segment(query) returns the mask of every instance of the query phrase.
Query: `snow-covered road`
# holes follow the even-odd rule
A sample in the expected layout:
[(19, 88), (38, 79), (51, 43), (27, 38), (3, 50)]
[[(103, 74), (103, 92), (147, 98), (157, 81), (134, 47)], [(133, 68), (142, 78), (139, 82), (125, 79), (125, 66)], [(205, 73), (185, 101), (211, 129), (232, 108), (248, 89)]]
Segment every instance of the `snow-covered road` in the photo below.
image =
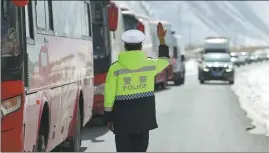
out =
[(252, 124), (257, 127), (249, 132), (259, 134), (264, 134), (269, 135), (269, 78), (269, 62), (262, 62), (260, 63), (256, 63), (242, 67), (237, 69), (235, 80), (235, 84), (232, 87), (233, 91), (235, 92), (239, 99), (241, 107), (246, 111), (247, 115), (251, 120), (252, 118)]
[[(254, 134), (247, 133), (245, 129), (252, 126), (240, 107), (237, 96), (232, 92), (231, 87), (239, 94), (243, 109), (247, 110), (250, 117), (257, 121), (260, 114), (259, 110), (267, 111), (263, 106), (266, 99), (262, 94), (259, 98), (252, 96), (252, 101), (248, 101), (249, 97), (243, 98), (247, 95), (257, 95), (257, 91), (264, 94), (261, 90), (265, 90), (269, 88), (269, 84), (261, 81), (261, 79), (266, 79), (265, 74), (269, 72), (269, 63), (250, 64), (236, 69), (236, 80), (235, 85), (231, 86), (229, 84), (215, 83), (200, 84), (197, 77), (197, 64), (195, 60), (190, 60), (186, 62), (186, 80), (184, 85), (180, 86), (168, 86), (166, 90), (157, 91), (155, 94), (156, 100), (156, 109), (159, 128), (150, 132), (150, 142), (148, 152), (179, 152), (189, 151), (198, 152), (196, 151), (213, 152), (265, 152), (269, 150), (269, 138), (263, 135), (257, 135), (255, 133), (263, 134), (265, 128), (260, 128), (250, 131)], [(115, 151), (115, 143), (113, 133), (108, 131), (107, 127), (93, 127), (91, 128), (84, 128), (82, 139), (82, 151), (89, 152), (111, 152)], [(267, 84), (267, 87), (259, 85), (257, 84)], [(263, 119), (259, 120), (263, 124)], [(250, 87), (255, 85), (255, 88)], [(259, 86), (263, 87), (260, 90)]]
[[(258, 63), (254, 63), (244, 66), (242, 66), (236, 69), (235, 78), (235, 84), (231, 87), (234, 92), (239, 98), (241, 108), (246, 111), (247, 115), (252, 121), (252, 124), (257, 128), (251, 129), (250, 133), (260, 134), (264, 134), (269, 136), (269, 62), (262, 62)], [(197, 62), (194, 60), (190, 60), (186, 62), (186, 75), (197, 75)]]

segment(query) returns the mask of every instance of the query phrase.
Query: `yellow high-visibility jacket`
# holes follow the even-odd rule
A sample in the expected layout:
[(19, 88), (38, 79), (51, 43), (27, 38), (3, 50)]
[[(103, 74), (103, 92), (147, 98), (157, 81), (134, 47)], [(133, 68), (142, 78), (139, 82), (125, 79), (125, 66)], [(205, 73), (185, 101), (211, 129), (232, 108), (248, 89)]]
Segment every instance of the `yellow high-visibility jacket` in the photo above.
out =
[(114, 122), (115, 132), (130, 133), (146, 130), (150, 130), (154, 129), (158, 127), (155, 114), (155, 100), (154, 91), (155, 75), (159, 73), (169, 65), (169, 48), (165, 45), (159, 45), (159, 58), (157, 59), (147, 58), (143, 51), (131, 51), (121, 52), (118, 57), (118, 61), (112, 64), (109, 70), (106, 78), (105, 89), (105, 100), (104, 104), (105, 110), (105, 117), (108, 122)]

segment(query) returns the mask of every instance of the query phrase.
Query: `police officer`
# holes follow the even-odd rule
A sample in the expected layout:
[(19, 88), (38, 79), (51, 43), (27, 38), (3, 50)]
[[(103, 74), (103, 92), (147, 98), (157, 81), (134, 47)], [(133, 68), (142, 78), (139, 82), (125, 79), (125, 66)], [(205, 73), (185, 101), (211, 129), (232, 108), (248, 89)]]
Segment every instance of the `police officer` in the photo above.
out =
[(159, 52), (159, 58), (155, 59), (147, 58), (142, 50), (142, 43), (145, 38), (144, 33), (138, 30), (127, 30), (122, 36), (122, 40), (125, 44), (126, 52), (121, 52), (118, 56), (118, 61), (112, 64), (109, 69), (106, 79), (105, 88), (105, 100), (104, 104), (105, 110), (105, 116), (108, 128), (115, 134), (115, 139), (117, 152), (146, 152), (148, 147), (149, 137), (149, 131), (157, 128), (158, 126), (156, 119), (155, 101), (154, 90), (155, 76), (169, 65), (169, 50), (165, 43), (166, 30), (164, 30), (162, 25), (160, 22), (157, 27), (157, 33), (160, 41)]

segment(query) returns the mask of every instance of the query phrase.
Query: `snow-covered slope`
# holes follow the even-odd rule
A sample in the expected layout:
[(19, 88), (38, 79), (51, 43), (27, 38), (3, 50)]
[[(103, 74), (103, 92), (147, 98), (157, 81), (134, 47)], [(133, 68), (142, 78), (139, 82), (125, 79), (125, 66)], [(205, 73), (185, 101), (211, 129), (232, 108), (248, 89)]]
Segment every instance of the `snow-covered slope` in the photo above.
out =
[(265, 1), (145, 1), (122, 1), (119, 3), (124, 3), (136, 11), (150, 14), (153, 18), (166, 20), (172, 23), (174, 29), (185, 37), (186, 43), (192, 43), (199, 44), (203, 42), (204, 37), (220, 35), (230, 37), (236, 45), (255, 44), (267, 44), (263, 41), (269, 41), (269, 20), (268, 16), (269, 12), (269, 2)]

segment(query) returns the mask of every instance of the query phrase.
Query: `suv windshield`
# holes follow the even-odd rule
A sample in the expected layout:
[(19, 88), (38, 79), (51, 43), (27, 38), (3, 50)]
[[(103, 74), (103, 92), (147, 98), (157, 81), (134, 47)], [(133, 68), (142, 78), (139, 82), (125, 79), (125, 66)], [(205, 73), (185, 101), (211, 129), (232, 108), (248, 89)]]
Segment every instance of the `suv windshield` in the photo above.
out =
[(203, 59), (205, 63), (206, 62), (231, 62), (230, 56), (228, 55), (223, 55), (217, 54), (215, 55), (205, 55)]

